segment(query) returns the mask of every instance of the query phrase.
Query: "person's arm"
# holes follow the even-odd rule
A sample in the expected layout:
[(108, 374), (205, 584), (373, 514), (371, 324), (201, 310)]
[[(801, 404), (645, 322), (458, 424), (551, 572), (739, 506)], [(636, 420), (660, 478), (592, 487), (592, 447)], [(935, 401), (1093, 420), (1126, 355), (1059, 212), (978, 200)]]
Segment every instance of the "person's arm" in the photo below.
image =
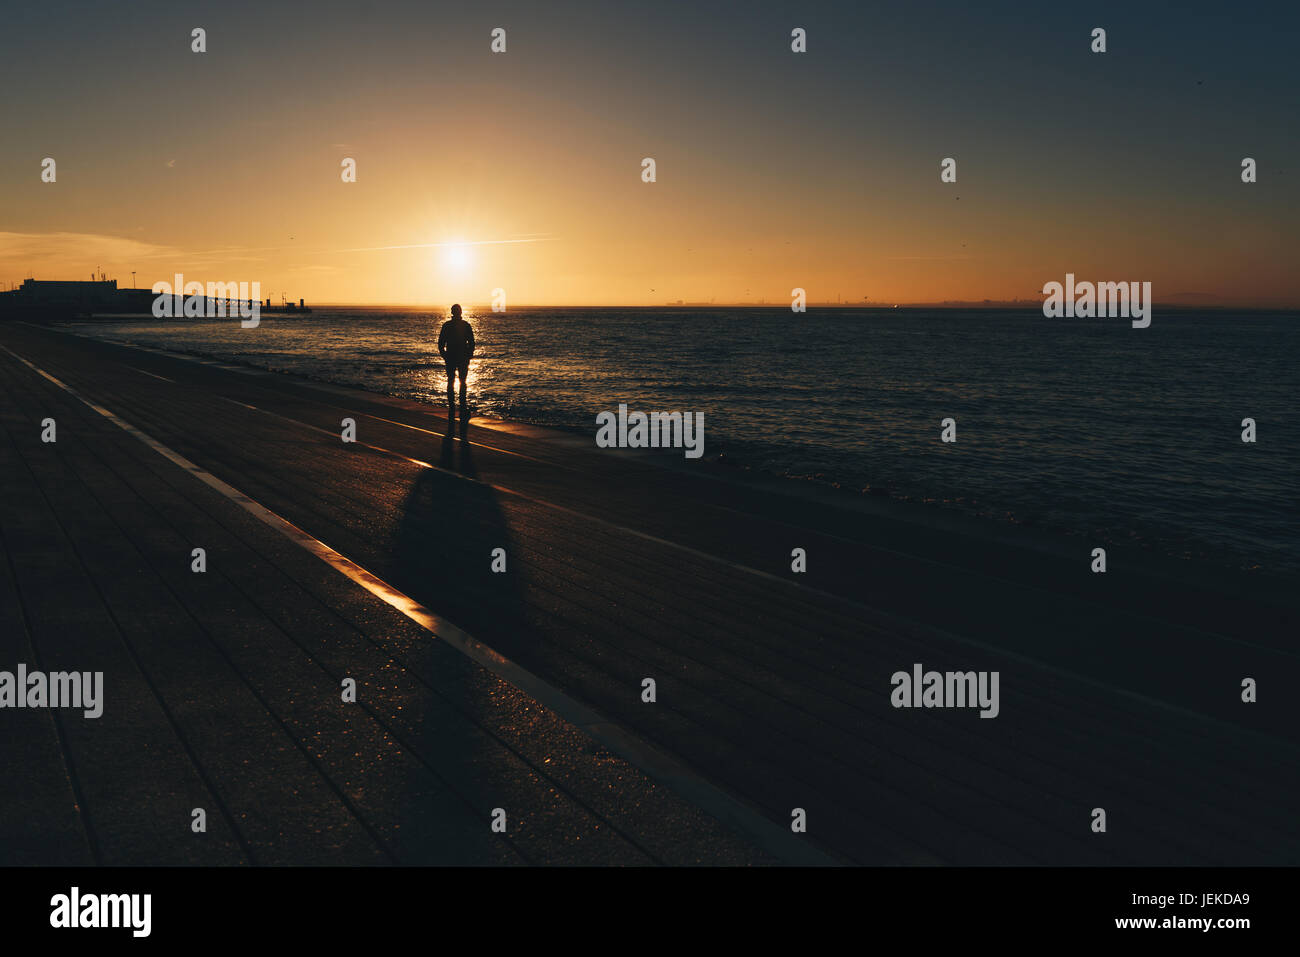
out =
[(467, 322), (467, 354), (466, 358), (472, 358), (475, 346), (475, 340), (472, 327)]
[(447, 354), (447, 326), (445, 323), (441, 328), (438, 340), (438, 351), (445, 361)]

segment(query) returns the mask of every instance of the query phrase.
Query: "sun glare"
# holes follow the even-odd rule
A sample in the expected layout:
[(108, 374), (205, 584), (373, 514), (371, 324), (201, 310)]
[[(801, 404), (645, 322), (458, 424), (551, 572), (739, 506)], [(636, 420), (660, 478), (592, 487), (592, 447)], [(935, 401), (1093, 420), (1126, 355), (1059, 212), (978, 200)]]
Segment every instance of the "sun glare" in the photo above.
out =
[(473, 259), (472, 248), (468, 243), (460, 242), (453, 242), (441, 247), (441, 260), (444, 271), (456, 274), (464, 274), (471, 268)]

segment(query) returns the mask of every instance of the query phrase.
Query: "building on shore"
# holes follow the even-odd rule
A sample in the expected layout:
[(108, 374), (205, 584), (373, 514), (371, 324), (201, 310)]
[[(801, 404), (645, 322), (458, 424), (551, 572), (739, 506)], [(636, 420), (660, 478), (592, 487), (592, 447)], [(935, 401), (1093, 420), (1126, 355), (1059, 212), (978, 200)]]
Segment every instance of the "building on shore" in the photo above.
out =
[[(0, 318), (49, 319), (62, 319), (120, 315), (125, 316), (154, 315), (153, 308), (158, 295), (150, 289), (119, 288), (116, 280), (74, 281), (52, 281), (25, 279), (19, 288), (0, 292)], [(203, 314), (238, 316), (237, 301), (199, 296), (199, 309)], [(290, 303), (275, 307), (269, 298), (260, 308), (262, 312), (289, 313), (308, 313), (312, 311), (301, 298), (297, 305)]]
[(122, 313), (148, 313), (155, 295), (148, 289), (119, 289), (117, 280), (83, 281), (50, 281), (26, 279), (17, 289), (0, 293), (0, 312), (13, 312), (25, 314), (49, 314), (57, 316), (69, 316)]

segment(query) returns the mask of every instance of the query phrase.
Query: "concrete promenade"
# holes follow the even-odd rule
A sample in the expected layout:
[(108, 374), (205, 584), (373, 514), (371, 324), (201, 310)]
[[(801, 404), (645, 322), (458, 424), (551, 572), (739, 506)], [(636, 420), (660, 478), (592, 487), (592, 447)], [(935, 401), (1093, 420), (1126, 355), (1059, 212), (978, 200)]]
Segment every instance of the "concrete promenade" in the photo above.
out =
[[(1296, 583), (1159, 562), (1137, 549), (1109, 549), (1107, 575), (1089, 573), (1089, 543), (756, 477), (710, 464), (597, 449), (589, 437), (476, 418), (464, 438), (446, 434), (445, 413), (412, 403), (255, 370), (104, 343), (29, 324), (0, 324), (0, 669), (103, 671), (104, 711), (0, 709), (0, 863), (213, 864), (1199, 864), (1300, 863)], [(891, 675), (914, 668), (999, 672), (999, 711), (891, 707)], [(1242, 678), (1259, 681), (1259, 702), (1241, 702)], [(791, 572), (791, 549), (807, 550), (807, 573)], [(191, 831), (192, 809), (206, 810), (207, 833)], [(790, 832), (794, 808), (806, 811), (807, 833)], [(356, 443), (340, 441), (343, 418), (356, 421)], [(1106, 809), (1106, 833), (1092, 832), (1093, 808)], [(192, 572), (192, 549), (205, 549), (207, 572)], [(44, 419), (56, 420), (57, 442), (41, 442)], [(342, 701), (343, 679), (356, 679), (357, 702)], [(642, 701), (643, 679), (654, 678), (657, 701)], [(506, 572), (492, 571), (493, 549), (505, 549)]]

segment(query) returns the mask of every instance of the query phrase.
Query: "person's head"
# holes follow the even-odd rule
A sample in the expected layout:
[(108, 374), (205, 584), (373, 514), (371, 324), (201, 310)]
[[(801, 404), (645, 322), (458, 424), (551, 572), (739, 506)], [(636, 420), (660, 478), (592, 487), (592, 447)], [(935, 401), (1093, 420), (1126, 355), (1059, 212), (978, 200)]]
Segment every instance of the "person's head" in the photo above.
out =
[(459, 303), (451, 305), (451, 314), (454, 319), (460, 319), (462, 314), (462, 308)]

